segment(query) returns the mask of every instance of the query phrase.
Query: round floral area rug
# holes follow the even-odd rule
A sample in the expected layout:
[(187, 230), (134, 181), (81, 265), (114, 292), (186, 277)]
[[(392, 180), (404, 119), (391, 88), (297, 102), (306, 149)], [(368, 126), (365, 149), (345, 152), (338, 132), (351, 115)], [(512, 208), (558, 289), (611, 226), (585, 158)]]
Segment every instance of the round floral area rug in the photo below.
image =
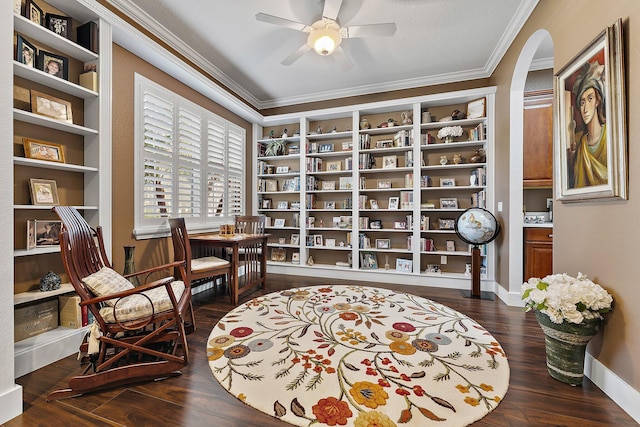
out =
[(213, 329), (208, 339), (207, 356), (214, 376), (229, 392), (250, 406), (294, 425), (302, 426), (343, 425), (360, 427), (371, 426), (427, 426), (432, 425), (465, 426), (483, 417), (498, 405), (508, 389), (510, 371), (505, 354), (499, 343), (478, 323), (453, 309), (424, 298), (377, 288), (338, 285), (301, 288), (272, 293), (249, 301), (225, 315)]

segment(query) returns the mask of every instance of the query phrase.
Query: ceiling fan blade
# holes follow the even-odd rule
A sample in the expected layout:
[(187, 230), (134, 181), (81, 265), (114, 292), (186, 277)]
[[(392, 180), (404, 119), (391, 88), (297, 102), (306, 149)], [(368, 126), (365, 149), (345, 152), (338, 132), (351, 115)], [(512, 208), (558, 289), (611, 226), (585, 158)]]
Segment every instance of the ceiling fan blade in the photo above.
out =
[(373, 36), (378, 36), (385, 37), (394, 35), (397, 29), (395, 23), (382, 23), (380, 24), (374, 24), (343, 27), (341, 30), (341, 34), (343, 38), (357, 38)]
[(339, 12), (343, 0), (325, 0), (322, 15), (324, 18), (328, 18), (335, 21)]
[(309, 32), (311, 28), (304, 24), (286, 19), (263, 13), (259, 13), (255, 15), (257, 20), (268, 23), (281, 26), (292, 29), (305, 32)]
[(341, 46), (338, 46), (332, 54), (342, 69), (346, 71), (352, 68), (353, 64), (351, 60), (344, 51)]
[(311, 50), (311, 47), (305, 43), (299, 48), (282, 61), (281, 64), (286, 65), (290, 65), (310, 50)]

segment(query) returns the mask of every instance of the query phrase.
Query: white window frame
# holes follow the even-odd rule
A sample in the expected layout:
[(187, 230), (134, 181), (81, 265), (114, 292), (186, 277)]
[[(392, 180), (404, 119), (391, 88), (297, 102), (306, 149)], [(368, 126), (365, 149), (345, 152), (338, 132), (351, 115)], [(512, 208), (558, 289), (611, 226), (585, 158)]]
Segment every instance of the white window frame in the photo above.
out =
[[(220, 225), (234, 222), (234, 215), (244, 215), (246, 203), (246, 158), (246, 130), (148, 79), (136, 73), (134, 106), (135, 114), (134, 160), (135, 164), (134, 177), (134, 234), (137, 239), (143, 239), (168, 236), (169, 230), (167, 218), (184, 217), (189, 230), (195, 232), (216, 230)], [(163, 154), (170, 154), (170, 162), (164, 183), (170, 194), (168, 200), (167, 213), (146, 214), (158, 205), (151, 204), (145, 209), (145, 187), (145, 163), (156, 158), (145, 149), (145, 93), (161, 100), (170, 107), (172, 119), (161, 123), (170, 129), (171, 134), (162, 136), (165, 141)], [(186, 176), (177, 172), (182, 165), (183, 170), (188, 170), (194, 164), (194, 176)], [(218, 185), (208, 186), (208, 178), (217, 177)], [(184, 183), (188, 184), (180, 189), (180, 182)], [(187, 156), (179, 156), (187, 150)], [(185, 124), (191, 128), (185, 131)], [(217, 200), (223, 200), (221, 207)], [(194, 184), (188, 185), (190, 179)]]

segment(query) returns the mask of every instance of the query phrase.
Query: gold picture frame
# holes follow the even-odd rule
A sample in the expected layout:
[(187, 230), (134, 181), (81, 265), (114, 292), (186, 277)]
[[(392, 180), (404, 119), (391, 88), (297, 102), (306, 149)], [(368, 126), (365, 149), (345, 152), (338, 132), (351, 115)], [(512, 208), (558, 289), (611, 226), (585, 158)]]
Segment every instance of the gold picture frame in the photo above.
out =
[(69, 123), (73, 123), (72, 116), (72, 107), (70, 102), (35, 90), (31, 90), (31, 112), (57, 120)]
[(554, 124), (555, 140), (555, 176), (556, 198), (563, 202), (569, 202), (596, 199), (628, 199), (626, 104), (624, 73), (624, 60), (622, 28), (622, 22), (619, 18), (615, 23), (607, 28), (554, 76), (555, 116)]
[(54, 143), (28, 138), (23, 138), (23, 144), (26, 158), (55, 162), (65, 163), (64, 149), (61, 144)]
[(467, 103), (467, 119), (482, 118), (486, 116), (486, 98), (484, 97)]
[(52, 180), (31, 178), (29, 181), (32, 205), (54, 206), (59, 205), (59, 201), (57, 189), (56, 181)]

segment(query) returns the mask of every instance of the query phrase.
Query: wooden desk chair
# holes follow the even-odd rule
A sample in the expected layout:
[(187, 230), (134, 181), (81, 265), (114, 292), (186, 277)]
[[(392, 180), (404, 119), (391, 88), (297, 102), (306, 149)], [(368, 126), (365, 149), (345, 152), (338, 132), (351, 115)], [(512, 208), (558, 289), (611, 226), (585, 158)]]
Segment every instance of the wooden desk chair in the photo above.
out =
[(264, 234), (265, 230), (265, 215), (260, 215), (256, 216), (235, 216), (235, 233), (258, 234)]
[(143, 278), (161, 276), (158, 280), (135, 287), (124, 277), (113, 270), (106, 255), (101, 227), (92, 229), (76, 209), (68, 206), (57, 206), (52, 208), (62, 221), (60, 244), (62, 260), (70, 281), (81, 300), (80, 305), (87, 307), (95, 317), (95, 323), (90, 328), (90, 338), (80, 346), (80, 350), (89, 354), (83, 360), (87, 365), (83, 373), (70, 379), (69, 388), (55, 391), (47, 395), (49, 401), (136, 382), (160, 379), (181, 374), (180, 369), (188, 364), (188, 350), (184, 317), (190, 312), (191, 324), (195, 324), (191, 303), (191, 288), (170, 276), (172, 269), (184, 271), (185, 261), (180, 261), (133, 273)]
[(169, 220), (174, 251), (174, 261), (184, 260), (186, 263), (185, 271), (187, 276), (181, 276), (186, 285), (191, 287), (199, 285), (213, 280), (215, 288), (215, 282), (219, 276), (224, 276), (224, 283), (228, 283), (229, 277), (231, 273), (231, 264), (228, 260), (212, 256), (192, 258), (192, 250), (184, 218), (173, 218)]

